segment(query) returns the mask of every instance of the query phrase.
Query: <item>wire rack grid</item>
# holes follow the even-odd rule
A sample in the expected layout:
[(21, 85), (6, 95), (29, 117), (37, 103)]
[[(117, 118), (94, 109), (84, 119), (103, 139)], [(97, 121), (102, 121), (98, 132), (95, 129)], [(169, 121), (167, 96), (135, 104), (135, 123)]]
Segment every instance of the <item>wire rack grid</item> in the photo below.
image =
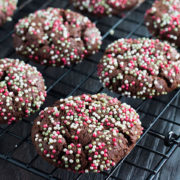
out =
[[(180, 136), (176, 135), (180, 133), (180, 124), (178, 120), (180, 113), (179, 98), (180, 94), (180, 90), (175, 91), (166, 96), (151, 99), (145, 101), (126, 98), (110, 92), (102, 87), (97, 76), (97, 64), (107, 45), (117, 39), (124, 38), (151, 37), (150, 36), (144, 24), (144, 13), (152, 4), (154, 0), (146, 0), (142, 5), (131, 10), (124, 14), (107, 18), (98, 19), (90, 17), (93, 22), (95, 23), (102, 33), (103, 39), (103, 44), (100, 52), (93, 56), (86, 58), (83, 63), (62, 69), (38, 65), (24, 58), (24, 61), (37, 67), (44, 77), (46, 82), (48, 95), (45, 103), (42, 108), (52, 105), (57, 99), (67, 97), (71, 95), (78, 95), (84, 93), (88, 93), (93, 94), (103, 92), (118, 98), (123, 102), (128, 103), (136, 109), (140, 115), (144, 129), (144, 133), (131, 153), (122, 160), (110, 171), (97, 174), (77, 174), (53, 167), (39, 157), (33, 147), (31, 140), (31, 129), (33, 120), (37, 115), (37, 113), (30, 118), (24, 119), (21, 122), (10, 125), (6, 125), (0, 126), (0, 158), (9, 162), (38, 176), (38, 178), (54, 180), (55, 179), (70, 179), (82, 180), (87, 179), (91, 180), (108, 179), (116, 180), (127, 179), (153, 179), (158, 177), (163, 166), (174, 152), (177, 151), (180, 144)], [(63, 8), (68, 8), (72, 9), (71, 5), (65, 0), (37, 0), (19, 0), (19, 7), (16, 11), (12, 22), (6, 23), (0, 30), (0, 58), (7, 57), (18, 58), (13, 48), (12, 41), (13, 27), (19, 19), (38, 9), (42, 9), (49, 6)]]

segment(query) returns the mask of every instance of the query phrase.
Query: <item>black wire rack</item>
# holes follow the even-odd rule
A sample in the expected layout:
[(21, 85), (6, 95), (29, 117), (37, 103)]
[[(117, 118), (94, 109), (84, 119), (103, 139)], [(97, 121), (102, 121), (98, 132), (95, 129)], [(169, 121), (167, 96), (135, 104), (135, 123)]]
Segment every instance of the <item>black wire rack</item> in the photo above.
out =
[[(180, 90), (177, 90), (165, 96), (151, 99), (145, 101), (126, 98), (110, 92), (102, 87), (97, 76), (97, 64), (101, 57), (107, 45), (117, 39), (124, 38), (151, 37), (150, 36), (144, 24), (144, 14), (147, 9), (151, 7), (153, 0), (147, 0), (139, 6), (123, 14), (116, 16), (97, 19), (94, 16), (89, 18), (95, 23), (102, 33), (103, 39), (103, 44), (100, 52), (93, 56), (86, 58), (81, 64), (63, 68), (53, 68), (36, 64), (24, 58), (24, 61), (37, 67), (44, 77), (46, 82), (48, 95), (45, 103), (42, 108), (51, 105), (60, 98), (64, 98), (73, 95), (78, 95), (84, 93), (88, 93), (93, 94), (103, 92), (118, 98), (123, 102), (128, 103), (136, 109), (140, 115), (144, 129), (144, 133), (131, 153), (122, 160), (110, 171), (97, 174), (78, 174), (68, 171), (56, 168), (52, 166), (38, 156), (31, 142), (31, 129), (33, 121), (37, 114), (20, 122), (9, 125), (0, 125), (0, 158), (9, 162), (36, 175), (40, 178), (52, 180), (59, 179), (93, 180), (100, 179), (112, 180), (131, 179), (147, 179), (151, 180), (158, 176), (160, 171), (163, 166), (180, 145), (180, 123), (178, 122), (180, 115)], [(0, 58), (6, 57), (23, 59), (15, 54), (12, 43), (13, 28), (17, 21), (21, 18), (36, 10), (45, 8), (51, 6), (51, 7), (68, 8), (73, 9), (67, 0), (19, 0), (19, 4), (12, 21), (5, 24), (0, 30)]]

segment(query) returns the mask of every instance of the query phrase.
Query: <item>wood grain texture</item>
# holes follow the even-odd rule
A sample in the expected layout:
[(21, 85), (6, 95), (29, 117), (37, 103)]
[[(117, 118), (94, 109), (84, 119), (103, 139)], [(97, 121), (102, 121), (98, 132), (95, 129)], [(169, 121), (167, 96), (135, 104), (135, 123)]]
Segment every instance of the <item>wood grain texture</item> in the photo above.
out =
[(3, 180), (30, 180), (34, 179), (32, 180), (42, 180), (44, 179), (40, 177), (35, 175), (15, 166), (10, 163), (7, 162), (3, 160), (0, 160), (0, 179)]

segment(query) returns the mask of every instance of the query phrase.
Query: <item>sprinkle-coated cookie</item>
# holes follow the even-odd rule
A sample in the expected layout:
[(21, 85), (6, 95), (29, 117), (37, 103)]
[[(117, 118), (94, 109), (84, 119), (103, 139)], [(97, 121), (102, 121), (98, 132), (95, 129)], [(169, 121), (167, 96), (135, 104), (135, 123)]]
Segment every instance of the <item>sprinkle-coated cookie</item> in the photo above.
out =
[(92, 22), (88, 18), (70, 10), (67, 10), (55, 8), (49, 8), (44, 10), (39, 10), (25, 18), (19, 21), (15, 28), (14, 41), (14, 45), (17, 52), (21, 55), (25, 56), (34, 60), (39, 63), (54, 66), (59, 66), (64, 67), (65, 65), (69, 65), (81, 62), (85, 56), (93, 54), (99, 50), (101, 43), (101, 37), (100, 32)]
[(153, 36), (157, 36), (159, 38), (163, 40), (167, 40), (177, 46), (180, 47), (180, 0), (156, 0), (151, 9), (147, 10), (145, 18), (146, 24), (149, 30), (153, 35)]
[(142, 128), (139, 116), (134, 109), (125, 103), (121, 103), (118, 99), (110, 97), (105, 94), (87, 95), (84, 94), (80, 96), (70, 97), (57, 101), (53, 107), (49, 107), (40, 112), (39, 117), (34, 122), (32, 133), (32, 140), (39, 154), (50, 163), (51, 163), (57, 167), (63, 168), (78, 172), (98, 172), (107, 170), (114, 166), (132, 149), (142, 133)]
[(0, 124), (2, 124), (6, 123), (10, 124), (15, 121), (21, 120), (24, 117), (26, 117), (31, 114), (38, 110), (43, 103), (45, 99), (46, 93), (45, 88), (44, 81), (40, 72), (38, 72), (36, 68), (24, 63), (23, 61), (19, 61), (18, 59), (10, 59), (6, 58), (4, 59), (0, 59)]
[(85, 11), (92, 14), (99, 16), (110, 16), (114, 14), (118, 14), (124, 11), (132, 9), (135, 6), (143, 2), (145, 0), (71, 0), (72, 4), (73, 2), (74, 7), (82, 11)]
[(103, 86), (115, 92), (129, 97), (138, 98), (151, 98), (155, 96), (164, 95), (180, 86), (180, 54), (172, 47), (167, 43), (158, 41), (160, 40), (153, 40), (145, 38), (138, 39), (120, 39), (109, 45), (106, 50), (105, 53), (98, 66), (98, 73), (100, 80), (103, 84)]
[(8, 20), (10, 20), (10, 17), (13, 15), (15, 8), (16, 10), (17, 0), (0, 0), (0, 26)]

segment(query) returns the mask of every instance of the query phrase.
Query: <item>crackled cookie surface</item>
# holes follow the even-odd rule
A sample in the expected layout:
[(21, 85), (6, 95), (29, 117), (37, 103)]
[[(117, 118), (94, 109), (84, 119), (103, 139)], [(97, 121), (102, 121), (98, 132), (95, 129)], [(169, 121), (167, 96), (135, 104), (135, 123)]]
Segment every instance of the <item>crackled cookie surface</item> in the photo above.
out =
[(149, 30), (154, 36), (158, 36), (159, 38), (163, 40), (167, 40), (177, 46), (180, 47), (180, 1), (178, 0), (156, 0), (151, 9), (147, 10), (145, 18), (146, 24)]
[(122, 12), (130, 9), (139, 4), (143, 2), (145, 0), (71, 0), (71, 1), (76, 8), (82, 11), (83, 11), (96, 15), (100, 16), (104, 16), (109, 15), (109, 16), (113, 14), (118, 14)]
[(46, 93), (45, 88), (44, 81), (40, 72), (38, 72), (36, 68), (24, 63), (23, 61), (19, 61), (18, 59), (10, 59), (4, 58), (6, 59), (0, 59), (0, 124), (6, 123), (10, 124), (15, 121), (21, 120), (24, 117), (26, 117), (31, 114), (38, 110), (43, 103), (45, 99)]
[(15, 9), (16, 9), (17, 1), (19, 0), (1, 0), (0, 3), (0, 26), (8, 20), (10, 20), (10, 18), (13, 14)]
[(56, 8), (49, 8), (44, 10), (40, 10), (19, 21), (15, 28), (14, 41), (14, 45), (17, 53), (32, 59), (37, 62), (48, 65), (55, 66), (59, 66), (64, 67), (65, 65), (69, 65), (81, 62), (85, 56), (93, 54), (99, 50), (101, 43), (101, 36), (99, 31), (93, 23), (86, 17), (79, 14), (69, 10), (60, 9)]
[(103, 86), (115, 92), (129, 97), (138, 98), (151, 98), (155, 96), (164, 95), (180, 86), (180, 54), (173, 48), (167, 43), (160, 42), (159, 40), (154, 40), (144, 38), (140, 39), (120, 39), (109, 45), (106, 50), (104, 55), (99, 64), (98, 69), (98, 73), (100, 80), (103, 84)]
[(82, 96), (71, 97), (57, 101), (53, 107), (48, 107), (41, 111), (38, 118), (35, 120), (32, 132), (32, 140), (39, 154), (50, 163), (51, 163), (58, 167), (80, 172), (98, 172), (109, 169), (114, 166), (132, 149), (142, 133), (141, 123), (139, 119), (139, 116), (132, 107), (124, 103), (121, 103), (118, 99), (110, 97), (105, 94), (87, 95), (83, 94)]

